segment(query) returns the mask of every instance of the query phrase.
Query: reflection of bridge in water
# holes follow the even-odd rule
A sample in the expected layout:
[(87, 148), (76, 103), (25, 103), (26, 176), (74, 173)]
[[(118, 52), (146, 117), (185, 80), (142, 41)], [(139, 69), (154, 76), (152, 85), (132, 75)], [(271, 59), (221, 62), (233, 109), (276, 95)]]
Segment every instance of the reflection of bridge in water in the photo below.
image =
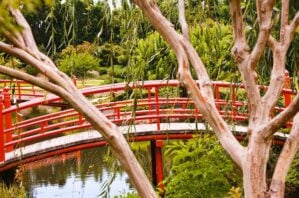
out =
[[(10, 86), (3, 89), (0, 102), (0, 172), (18, 165), (21, 158), (23, 163), (45, 158), (54, 155), (92, 147), (105, 145), (106, 143), (98, 132), (93, 131), (89, 123), (77, 112), (70, 108), (58, 97), (20, 81), (11, 87), (11, 83), (5, 81), (5, 86)], [(150, 81), (140, 82), (134, 85), (122, 83), (81, 89), (82, 93), (88, 97), (110, 120), (120, 127), (122, 132), (132, 141), (151, 141), (153, 155), (157, 168), (161, 162), (157, 158), (161, 154), (162, 140), (167, 139), (189, 139), (195, 133), (207, 132), (209, 129), (202, 117), (201, 113), (195, 108), (192, 100), (186, 96), (186, 92), (179, 86), (179, 82), (175, 80), (167, 81)], [(229, 122), (232, 130), (239, 139), (246, 137), (247, 108), (246, 95), (243, 85), (223, 82), (213, 82), (214, 86), (215, 105), (223, 118)], [(20, 112), (43, 105), (60, 106), (60, 111), (43, 115), (28, 119), (24, 119)], [(290, 102), (294, 94), (290, 89), (284, 89), (275, 113), (282, 111)], [(283, 144), (285, 135), (277, 132), (275, 139), (275, 144)], [(15, 105), (11, 105), (11, 101), (23, 101)], [(267, 87), (261, 87), (262, 92)], [(285, 127), (290, 127), (290, 123)]]

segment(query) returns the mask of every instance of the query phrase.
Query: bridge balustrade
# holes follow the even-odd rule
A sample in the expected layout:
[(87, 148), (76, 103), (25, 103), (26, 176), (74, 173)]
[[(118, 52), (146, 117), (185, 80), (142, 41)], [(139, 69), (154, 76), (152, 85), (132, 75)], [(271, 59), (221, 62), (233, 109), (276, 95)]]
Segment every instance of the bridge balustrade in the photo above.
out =
[[(122, 83), (111, 85), (105, 85), (97, 87), (82, 88), (81, 92), (92, 100), (100, 111), (102, 111), (111, 121), (120, 126), (147, 123), (152, 123), (156, 124), (158, 130), (160, 130), (160, 123), (175, 122), (203, 122), (202, 115), (195, 106), (191, 98), (185, 97), (181, 97), (181, 88), (179, 82), (175, 80), (167, 81), (148, 81), (131, 84)], [(11, 97), (8, 88), (3, 88), (0, 98), (0, 163), (5, 161), (5, 153), (13, 151), (13, 149), (35, 143), (43, 140), (88, 130), (92, 126), (78, 112), (72, 109), (67, 109), (25, 120), (20, 115), (21, 110), (29, 109), (41, 105), (52, 105), (50, 103), (62, 101), (59, 97), (50, 94), (46, 97), (38, 98), (11, 106)], [(215, 105), (222, 116), (232, 124), (237, 123), (247, 122), (248, 116), (246, 97), (244, 87), (242, 84), (222, 82), (213, 82), (214, 88)], [(295, 93), (291, 90), (285, 88), (282, 93), (281, 105), (276, 107), (276, 113), (282, 111), (290, 102)], [(261, 92), (267, 88), (261, 87)]]

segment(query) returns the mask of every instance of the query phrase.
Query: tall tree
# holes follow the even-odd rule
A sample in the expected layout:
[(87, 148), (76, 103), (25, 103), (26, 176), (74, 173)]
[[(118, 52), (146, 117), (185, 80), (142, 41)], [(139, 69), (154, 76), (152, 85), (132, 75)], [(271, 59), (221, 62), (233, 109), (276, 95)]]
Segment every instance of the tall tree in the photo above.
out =
[[(291, 43), (295, 36), (295, 32), (299, 24), (299, 11), (290, 21), (289, 12), (289, 0), (282, 1), (280, 17), (278, 23), (280, 23), (280, 35), (276, 38), (270, 34), (273, 26), (272, 14), (275, 4), (275, 0), (257, 0), (256, 5), (257, 19), (259, 31), (255, 44), (251, 49), (247, 42), (244, 24), (241, 4), (244, 1), (238, 0), (230, 0), (230, 7), (235, 43), (231, 51), (235, 59), (243, 80), (247, 94), (249, 114), (248, 135), (249, 140), (246, 146), (241, 145), (233, 135), (227, 124), (220, 115), (215, 106), (213, 94), (213, 88), (205, 67), (186, 35), (186, 25), (181, 19), (184, 35), (182, 35), (175, 30), (172, 25), (161, 13), (155, 0), (148, 1), (140, 0), (133, 0), (139, 6), (152, 24), (168, 43), (176, 54), (179, 66), (178, 75), (180, 80), (188, 89), (197, 107), (213, 129), (216, 135), (224, 148), (235, 162), (243, 171), (243, 178), (245, 197), (284, 197), (285, 179), (292, 160), (299, 147), (299, 114), (297, 114), (299, 107), (299, 94), (295, 97), (291, 103), (284, 111), (273, 117), (274, 108), (277, 103), (283, 89), (286, 55)], [(293, 127), (285, 143), (269, 185), (266, 180), (266, 167), (274, 133), (288, 121), (293, 118)], [(273, 56), (273, 60), (271, 76), (269, 86), (265, 94), (261, 95), (257, 82), (257, 77), (256, 68), (266, 47), (269, 47)], [(191, 63), (197, 74), (199, 85), (192, 79), (189, 66)], [(183, 18), (184, 6), (179, 6), (179, 15)]]
[[(31, 75), (19, 70), (13, 69), (0, 65), (0, 73), (24, 80), (47, 90), (58, 95), (70, 104), (75, 109), (85, 117), (95, 129), (99, 131), (111, 147), (115, 155), (121, 163), (128, 174), (131, 180), (142, 197), (156, 197), (156, 194), (152, 186), (130, 148), (125, 138), (118, 128), (93, 105), (87, 100), (75, 86), (67, 75), (57, 69), (57, 68), (51, 59), (39, 51), (35, 41), (30, 27), (26, 20), (23, 16), (19, 9), (21, 6), (18, 1), (1, 1), (0, 4), (0, 18), (0, 32), (5, 39), (0, 41), (0, 51), (7, 53), (7, 54), (18, 58), (28, 64), (38, 69), (41, 74), (48, 78), (47, 80)], [(25, 4), (32, 3), (34, 6), (39, 0), (28, 0)], [(2, 20), (4, 16), (9, 20)]]
[[(280, 30), (278, 36), (271, 36), (272, 24), (277, 21), (272, 20), (272, 14), (275, 4), (275, 0), (256, 0), (257, 19), (259, 30), (255, 45), (250, 48), (247, 42), (245, 31), (241, 6), (242, 0), (231, 0), (230, 5), (235, 43), (232, 49), (232, 53), (242, 76), (247, 94), (249, 114), (248, 135), (248, 144), (244, 146), (239, 143), (233, 135), (227, 124), (220, 115), (214, 103), (213, 90), (212, 84), (205, 67), (186, 35), (186, 25), (181, 24), (184, 29), (184, 36), (176, 31), (173, 26), (161, 13), (155, 0), (133, 0), (141, 8), (152, 24), (173, 49), (177, 57), (179, 67), (178, 72), (179, 79), (186, 86), (198, 108), (213, 129), (221, 144), (238, 166), (242, 169), (245, 197), (283, 197), (286, 175), (295, 154), (299, 146), (299, 113), (299, 93), (287, 108), (273, 117), (274, 108), (280, 96), (284, 83), (284, 76), (286, 57), (287, 52), (295, 36), (295, 32), (299, 24), (299, 12), (295, 14), (291, 20), (289, 14), (290, 0), (283, 0), (280, 5), (281, 13), (278, 21)], [(43, 80), (20, 71), (0, 66), (0, 73), (8, 75), (28, 81), (59, 95), (71, 104), (78, 112), (82, 113), (95, 129), (102, 133), (105, 138), (109, 143), (142, 197), (157, 197), (150, 183), (136, 160), (124, 138), (119, 132), (116, 126), (112, 123), (83, 97), (66, 75), (58, 70), (52, 61), (38, 50), (32, 35), (31, 29), (19, 10), (16, 9), (19, 5), (12, 5), (7, 0), (1, 2), (0, 32), (6, 40), (0, 42), (0, 50), (18, 58), (35, 67), (50, 80)], [(293, 118), (293, 127), (286, 141), (279, 158), (270, 183), (266, 183), (266, 167), (274, 133), (288, 121)], [(272, 70), (269, 86), (265, 94), (261, 95), (256, 79), (257, 75), (255, 70), (264, 51), (267, 47), (271, 50), (273, 57), (273, 64), (269, 66)], [(190, 63), (194, 67), (198, 80), (198, 85), (192, 78), (189, 67)], [(183, 19), (183, 6), (179, 6), (179, 15), (181, 15), (181, 23), (185, 23)], [(16, 31), (15, 26), (22, 27), (22, 31)], [(3, 7), (12, 7), (6, 11)], [(2, 19), (8, 19), (8, 23)]]

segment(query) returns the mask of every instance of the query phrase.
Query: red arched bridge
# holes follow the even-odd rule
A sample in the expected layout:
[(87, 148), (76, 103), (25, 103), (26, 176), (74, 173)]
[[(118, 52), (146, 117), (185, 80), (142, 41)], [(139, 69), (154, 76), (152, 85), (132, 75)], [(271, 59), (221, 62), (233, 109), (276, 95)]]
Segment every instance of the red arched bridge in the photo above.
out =
[[(77, 112), (69, 107), (57, 96), (46, 92), (22, 81), (0, 81), (1, 92), (0, 97), (0, 172), (18, 165), (21, 158), (23, 163), (44, 158), (53, 155), (106, 144), (99, 133), (93, 131), (89, 123)], [(208, 127), (205, 123), (200, 112), (195, 108), (194, 104), (177, 80), (161, 81), (152, 81), (138, 82), (129, 84), (123, 83), (82, 88), (81, 92), (87, 97), (113, 122), (120, 127), (122, 132), (132, 141), (173, 139), (191, 138), (195, 131), (207, 131)], [(247, 112), (246, 94), (242, 84), (223, 82), (213, 82), (214, 88), (215, 104), (221, 114), (230, 124), (237, 137), (246, 136), (246, 132)], [(50, 106), (57, 112), (48, 113), (27, 119), (24, 112), (43, 105)], [(276, 108), (276, 113), (282, 111), (290, 102), (295, 93), (289, 89), (284, 89), (280, 101)], [(275, 140), (277, 144), (283, 144), (284, 134), (278, 134)], [(156, 148), (161, 147), (161, 142), (156, 141)], [(267, 88), (260, 86), (261, 93)], [(290, 127), (291, 123), (287, 123), (286, 127)]]

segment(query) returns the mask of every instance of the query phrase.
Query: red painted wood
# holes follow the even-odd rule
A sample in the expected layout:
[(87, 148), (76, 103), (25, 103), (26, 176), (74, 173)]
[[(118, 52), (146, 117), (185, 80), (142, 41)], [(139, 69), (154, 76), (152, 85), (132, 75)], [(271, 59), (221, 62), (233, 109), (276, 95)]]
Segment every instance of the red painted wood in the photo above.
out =
[[(103, 113), (117, 125), (124, 125), (133, 121), (137, 124), (144, 123), (155, 123), (159, 132), (160, 128), (160, 122), (182, 122), (202, 119), (202, 114), (194, 107), (194, 103), (188, 98), (168, 98), (159, 96), (159, 89), (165, 87), (179, 87), (179, 82), (175, 80), (168, 81), (144, 81), (142, 89), (147, 90), (147, 97), (138, 99), (137, 106), (136, 117), (132, 118), (132, 114), (131, 110), (133, 106), (133, 100), (115, 101), (96, 105)], [(17, 106), (10, 106), (10, 99), (6, 98), (7, 104), (2, 114), (7, 120), (10, 116), (10, 121), (5, 121), (7, 126), (4, 130), (4, 133), (11, 134), (15, 131), (21, 132), (17, 135), (12, 135), (12, 141), (4, 144), (7, 151), (14, 146), (21, 143), (27, 144), (53, 137), (72, 133), (74, 131), (90, 129), (90, 124), (77, 112), (72, 109), (62, 111), (26, 120), (20, 121), (12, 125), (11, 118), (11, 114), (19, 111), (22, 109), (29, 109), (36, 106), (44, 104), (54, 103), (62, 99), (54, 95), (48, 94), (47, 100), (40, 98), (34, 87), (27, 84), (26, 87), (32, 88), (32, 97), (36, 94), (36, 98), (30, 101), (21, 103)], [(237, 100), (236, 95), (236, 89), (241, 89), (245, 88), (242, 84), (222, 82), (213, 82), (215, 92), (216, 106), (223, 117), (237, 122), (247, 120), (247, 109), (246, 111), (247, 102)], [(106, 85), (98, 87), (91, 87), (80, 90), (84, 95), (117, 93), (125, 90), (129, 87), (125, 82), (112, 85)], [(232, 90), (232, 94), (230, 100), (226, 100), (226, 98), (221, 98), (220, 90)], [(156, 136), (138, 137), (136, 141), (143, 140), (150, 140), (150, 138), (158, 139), (162, 137), (157, 134)], [(283, 96), (288, 96), (292, 97), (295, 93), (289, 89), (283, 89)], [(285, 107), (277, 107), (274, 109), (278, 112), (282, 111)], [(17, 83), (23, 92), (24, 82)], [(284, 140), (275, 140), (277, 144), (282, 144)], [(133, 89), (138, 87), (134, 84), (128, 84)], [(155, 90), (155, 96), (151, 97), (151, 90)], [(0, 83), (10, 83), (10, 81), (0, 81)], [(177, 135), (178, 139), (187, 137)], [(230, 104), (232, 108), (225, 108)], [(239, 111), (243, 108), (244, 112)]]
[(163, 182), (164, 178), (163, 167), (163, 162), (162, 151), (163, 141), (161, 140), (156, 140), (155, 156), (156, 160), (156, 167), (157, 183), (159, 188), (162, 189), (162, 193), (164, 190), (163, 190), (164, 188)]
[(3, 162), (5, 159), (5, 154), (4, 139), (4, 124), (2, 111), (3, 107), (3, 99), (1, 94), (0, 97), (0, 162)]
[[(9, 88), (7, 87), (6, 86), (3, 90), (4, 100), (4, 105), (5, 109), (7, 109), (11, 107), (11, 97), (9, 92)], [(9, 129), (12, 128), (12, 113), (9, 113), (5, 114), (5, 129)], [(7, 131), (5, 135), (5, 142), (7, 143), (12, 141), (12, 131)], [(9, 152), (13, 150), (13, 146), (8, 146), (7, 149), (8, 153)]]
[(159, 97), (159, 87), (157, 86), (155, 86), (155, 104), (157, 119), (156, 117), (157, 128), (159, 132), (160, 129), (160, 117), (159, 119), (160, 112)]

